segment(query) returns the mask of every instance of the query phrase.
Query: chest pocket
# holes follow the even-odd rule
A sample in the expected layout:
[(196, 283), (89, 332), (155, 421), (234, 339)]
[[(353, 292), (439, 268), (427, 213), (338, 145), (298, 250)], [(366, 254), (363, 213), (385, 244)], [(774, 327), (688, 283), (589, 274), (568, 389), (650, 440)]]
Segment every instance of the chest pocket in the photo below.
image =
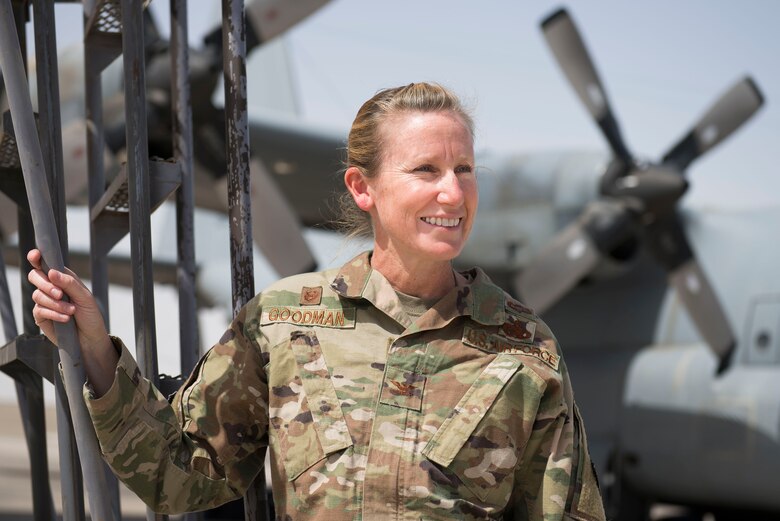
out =
[(275, 403), (270, 412), (270, 422), (275, 431), (288, 480), (293, 481), (305, 471), (328, 455), (353, 445), (320, 345), (315, 333), (311, 331), (292, 331), (289, 344), (297, 366), (297, 373), (289, 385), (271, 388)]
[[(524, 368), (518, 357), (503, 354), (497, 356), (480, 374), (433, 436), (421, 453), (429, 460), (455, 473), (468, 490), (480, 500), (500, 507), (506, 505), (512, 491), (514, 480), (514, 472), (531, 429), (540, 397), (538, 382), (533, 379), (534, 373)], [(522, 389), (508, 389), (503, 393), (511, 379), (511, 386), (520, 385)], [(512, 379), (519, 370), (522, 374), (520, 378)]]

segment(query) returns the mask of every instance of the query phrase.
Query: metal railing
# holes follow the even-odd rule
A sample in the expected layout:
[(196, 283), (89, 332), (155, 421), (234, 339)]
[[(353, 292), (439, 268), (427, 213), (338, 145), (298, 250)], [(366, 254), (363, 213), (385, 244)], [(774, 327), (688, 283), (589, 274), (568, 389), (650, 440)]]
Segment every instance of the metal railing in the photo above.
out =
[[(192, 110), (190, 102), (187, 0), (171, 0), (171, 135), (173, 159), (164, 161), (149, 159), (145, 81), (144, 4), (135, 0), (84, 0), (85, 94), (90, 221), (90, 276), (93, 291), (108, 324), (108, 253), (123, 236), (130, 235), (136, 354), (143, 375), (168, 390), (182, 380), (163, 376), (158, 373), (154, 307), (150, 217), (155, 208), (175, 192), (177, 240), (177, 281), (179, 292), (181, 371), (187, 375), (196, 365), (199, 345), (195, 291)], [(19, 243), (22, 271), (26, 271), (24, 253), (37, 244), (49, 266), (62, 269), (67, 259), (62, 144), (53, 2), (46, 0), (33, 0), (40, 117), (36, 126), (31, 106), (23, 57), (27, 55), (23, 29), (30, 9), (27, 1), (0, 0), (0, 62), (12, 116), (5, 116), (0, 134), (0, 188), (18, 204), (20, 219)], [(57, 330), (64, 383), (58, 381), (54, 349), (41, 336), (32, 319), (31, 287), (25, 282), (24, 296), (25, 335), (17, 335), (4, 268), (0, 260), (0, 313), (9, 343), (0, 348), (0, 368), (15, 379), (31, 461), (35, 521), (56, 519), (49, 483), (43, 408), (43, 377), (55, 383), (58, 406), (58, 438), (62, 476), (63, 519), (67, 521), (85, 519), (82, 479), (86, 486), (92, 519), (121, 519), (117, 484), (101, 460), (94, 433), (81, 396), (84, 375), (76, 336), (71, 323)], [(249, 134), (247, 126), (246, 73), (246, 31), (242, 2), (223, 0), (223, 40), (231, 250), (233, 273), (234, 313), (254, 294), (249, 194)], [(104, 167), (105, 134), (101, 74), (116, 58), (123, 61), (126, 164), (107, 188)], [(262, 471), (245, 500), (246, 519), (268, 519), (265, 481)], [(147, 519), (165, 519), (162, 515), (147, 512)]]

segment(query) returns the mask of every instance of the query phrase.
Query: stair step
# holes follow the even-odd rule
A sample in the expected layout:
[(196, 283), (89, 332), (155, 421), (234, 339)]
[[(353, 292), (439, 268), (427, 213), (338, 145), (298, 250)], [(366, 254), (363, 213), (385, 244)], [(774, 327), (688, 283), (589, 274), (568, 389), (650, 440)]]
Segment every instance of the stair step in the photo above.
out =
[(22, 334), (0, 348), (0, 369), (13, 378), (19, 380), (23, 379), (25, 373), (32, 371), (50, 382), (53, 382), (53, 362), (56, 348), (42, 335), (32, 335)]
[[(91, 218), (98, 230), (96, 243), (93, 247), (98, 255), (106, 255), (129, 231), (128, 173), (126, 164), (123, 164), (121, 170), (104, 194), (91, 210)], [(150, 208), (153, 213), (179, 186), (181, 182), (181, 171), (180, 164), (174, 161), (150, 160), (149, 165)]]

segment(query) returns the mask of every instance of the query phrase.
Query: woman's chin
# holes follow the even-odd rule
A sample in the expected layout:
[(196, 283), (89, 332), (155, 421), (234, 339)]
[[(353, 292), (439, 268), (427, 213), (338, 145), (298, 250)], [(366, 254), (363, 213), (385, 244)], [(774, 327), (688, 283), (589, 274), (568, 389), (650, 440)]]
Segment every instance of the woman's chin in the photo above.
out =
[(432, 261), (445, 262), (451, 261), (459, 255), (462, 249), (462, 243), (454, 244), (443, 242), (436, 242), (438, 243), (425, 245), (420, 251), (421, 255), (428, 258)]

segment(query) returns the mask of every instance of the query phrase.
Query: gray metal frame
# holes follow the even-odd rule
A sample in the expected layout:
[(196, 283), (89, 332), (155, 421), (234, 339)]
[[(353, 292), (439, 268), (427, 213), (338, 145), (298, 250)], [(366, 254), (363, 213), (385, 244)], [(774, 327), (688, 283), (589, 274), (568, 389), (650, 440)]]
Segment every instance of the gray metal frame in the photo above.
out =
[[(246, 66), (246, 24), (244, 14), (244, 2), (240, 0), (222, 0), (222, 40), (225, 101), (226, 148), (228, 179), (228, 218), (230, 225), (230, 240), (233, 316), (254, 296), (250, 182), (249, 157), (250, 153), (247, 109)], [(265, 473), (261, 470), (248, 490), (244, 498), (245, 519), (249, 521), (269, 519)]]
[[(30, 213), (34, 224), (36, 241), (48, 266), (61, 270), (64, 266), (44, 164), (43, 155), (38, 137), (27, 84), (22, 51), (17, 34), (17, 26), (10, 0), (1, 0), (0, 5), (0, 65), (2, 69), (14, 124), (14, 136), (18, 144), (18, 151), (30, 207)], [(80, 395), (85, 376), (74, 324), (70, 322), (66, 324), (55, 324), (59, 345), (60, 364), (73, 418), (80, 461), (89, 495), (90, 509), (93, 517), (110, 520), (115, 518), (102, 476), (103, 466), (97, 441), (84, 403)]]

